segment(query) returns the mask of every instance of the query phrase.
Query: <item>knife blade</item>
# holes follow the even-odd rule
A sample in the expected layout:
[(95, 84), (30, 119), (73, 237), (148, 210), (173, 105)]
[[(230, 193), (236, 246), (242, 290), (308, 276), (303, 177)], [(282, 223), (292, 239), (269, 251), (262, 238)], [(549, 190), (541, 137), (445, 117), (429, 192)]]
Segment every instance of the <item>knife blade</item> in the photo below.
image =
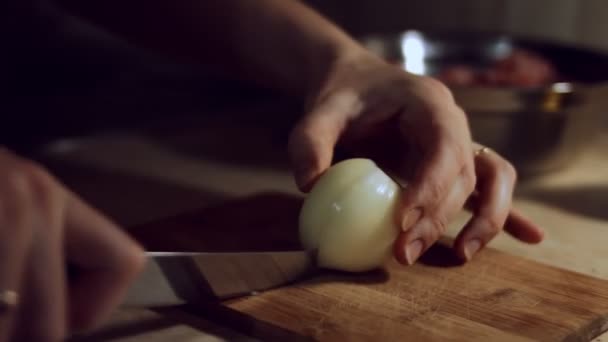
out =
[(297, 251), (230, 252), (146, 252), (148, 261), (144, 269), (132, 284), (123, 303), (127, 307), (144, 307), (176, 305), (208, 299), (227, 299), (270, 289), (290, 283), (316, 271), (313, 252), (301, 250)]

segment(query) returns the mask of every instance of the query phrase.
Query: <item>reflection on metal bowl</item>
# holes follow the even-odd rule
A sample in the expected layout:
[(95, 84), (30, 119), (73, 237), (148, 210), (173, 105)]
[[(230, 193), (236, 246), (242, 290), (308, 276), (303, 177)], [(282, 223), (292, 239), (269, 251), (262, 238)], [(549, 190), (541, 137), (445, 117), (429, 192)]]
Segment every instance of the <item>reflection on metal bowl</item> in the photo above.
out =
[(465, 86), (449, 85), (457, 102), (467, 113), (474, 139), (500, 153), (513, 163), (521, 175), (528, 176), (559, 169), (569, 164), (592, 138), (600, 121), (601, 111), (606, 109), (602, 96), (592, 97), (592, 93), (608, 80), (608, 54), (557, 44), (517, 38), (503, 35), (463, 33), (436, 33), (408, 31), (396, 35), (372, 36), (365, 37), (362, 41), (369, 49), (391, 62), (403, 64), (404, 69), (416, 74), (435, 76), (447, 67), (457, 65), (465, 65), (476, 70), (487, 68), (519, 48), (537, 54), (551, 63), (559, 75), (557, 80), (532, 86), (472, 84)]

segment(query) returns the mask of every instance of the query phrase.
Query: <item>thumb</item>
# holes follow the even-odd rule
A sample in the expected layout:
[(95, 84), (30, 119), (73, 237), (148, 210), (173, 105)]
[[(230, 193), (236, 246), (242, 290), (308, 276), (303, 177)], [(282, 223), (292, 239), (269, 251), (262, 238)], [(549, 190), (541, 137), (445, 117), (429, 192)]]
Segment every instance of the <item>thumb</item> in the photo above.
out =
[(334, 148), (346, 126), (349, 120), (348, 112), (343, 110), (339, 104), (330, 102), (326, 102), (314, 108), (312, 112), (302, 118), (295, 126), (292, 131), (289, 139), (288, 150), (294, 172), (296, 183), (300, 190), (304, 192), (310, 191), (316, 181), (326, 169), (330, 167), (333, 158)]

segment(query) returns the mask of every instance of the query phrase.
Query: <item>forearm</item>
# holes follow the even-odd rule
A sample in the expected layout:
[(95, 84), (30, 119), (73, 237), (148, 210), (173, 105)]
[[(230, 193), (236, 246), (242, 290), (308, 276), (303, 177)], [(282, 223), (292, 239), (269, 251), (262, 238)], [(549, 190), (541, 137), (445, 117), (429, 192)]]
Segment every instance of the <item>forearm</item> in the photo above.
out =
[(358, 45), (342, 31), (321, 16), (297, 1), (281, 0), (224, 0), (220, 1), (186, 0), (169, 1), (159, 0), (60, 0), (67, 8), (116, 33), (139, 45), (179, 58), (206, 65), (213, 69), (249, 80), (265, 86), (275, 87), (298, 95), (306, 92), (320, 82), (325, 72), (336, 58), (359, 50)]

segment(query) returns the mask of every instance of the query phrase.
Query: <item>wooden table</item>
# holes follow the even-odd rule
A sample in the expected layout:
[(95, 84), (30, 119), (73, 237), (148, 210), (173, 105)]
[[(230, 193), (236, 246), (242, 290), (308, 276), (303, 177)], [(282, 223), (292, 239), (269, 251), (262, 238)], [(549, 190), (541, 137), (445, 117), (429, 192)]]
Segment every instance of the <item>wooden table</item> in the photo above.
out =
[[(286, 163), (283, 128), (270, 128), (265, 124), (274, 110), (262, 107), (243, 115), (220, 115), (205, 117), (184, 117), (168, 126), (163, 122), (138, 132), (126, 132), (75, 140), (62, 140), (51, 145), (40, 155), (55, 173), (85, 198), (126, 227), (217, 202), (227, 197), (242, 196), (268, 190), (297, 193)], [(521, 184), (517, 194), (516, 206), (547, 229), (547, 239), (539, 246), (524, 245), (502, 234), (490, 244), (494, 248), (548, 264), (608, 280), (608, 247), (608, 217), (604, 205), (608, 200), (608, 133), (593, 143), (572, 168)], [(114, 315), (110, 323), (90, 339), (110, 339), (118, 341), (161, 341), (170, 340), (191, 341), (252, 340), (226, 327), (222, 327), (178, 309), (161, 311), (137, 310), (121, 310)], [(468, 216), (464, 213), (447, 233), (452, 237)], [(608, 340), (607, 334), (596, 341)]]

